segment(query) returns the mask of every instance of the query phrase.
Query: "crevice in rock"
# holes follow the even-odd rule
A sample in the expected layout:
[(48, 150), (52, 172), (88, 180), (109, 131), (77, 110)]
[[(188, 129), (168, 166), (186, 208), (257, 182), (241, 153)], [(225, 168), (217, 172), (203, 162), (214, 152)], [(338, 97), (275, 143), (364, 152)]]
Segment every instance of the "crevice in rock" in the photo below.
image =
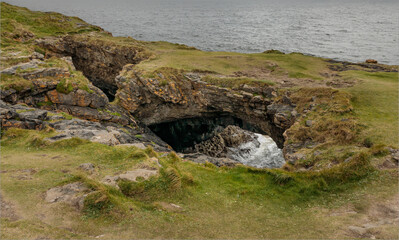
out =
[(119, 73), (123, 66), (111, 68), (109, 67), (107, 71), (106, 76), (103, 78), (98, 77), (99, 73), (100, 72), (95, 69), (89, 68), (87, 66), (87, 59), (80, 58), (79, 56), (73, 54), (71, 55), (74, 66), (77, 70), (82, 72), (85, 77), (95, 86), (104, 92), (104, 93), (108, 98), (109, 102), (111, 102), (115, 99), (115, 95), (117, 91), (118, 87), (117, 89), (117, 85), (108, 79), (114, 79)]
[(93, 84), (104, 92), (109, 99), (109, 101), (113, 101), (118, 88), (115, 82), (115, 78), (126, 64), (137, 64), (149, 56), (141, 46), (134, 42), (130, 46), (117, 41), (111, 41), (101, 35), (89, 35), (74, 36), (70, 35), (60, 38), (51, 38), (38, 40), (37, 43), (39, 46), (47, 49), (46, 56), (70, 56), (76, 69), (82, 72)]

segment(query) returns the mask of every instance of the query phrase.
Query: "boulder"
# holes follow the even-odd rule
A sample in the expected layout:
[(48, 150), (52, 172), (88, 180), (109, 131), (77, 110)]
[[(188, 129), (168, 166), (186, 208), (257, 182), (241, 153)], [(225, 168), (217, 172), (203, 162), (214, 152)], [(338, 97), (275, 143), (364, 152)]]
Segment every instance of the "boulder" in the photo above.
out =
[(83, 171), (87, 172), (91, 174), (95, 171), (95, 167), (94, 164), (90, 163), (84, 163), (80, 165), (79, 165), (78, 169), (82, 170)]
[(44, 60), (44, 55), (40, 53), (36, 52), (34, 52), (30, 57), (31, 59), (35, 59)]
[(267, 106), (267, 113), (273, 118), (273, 122), (276, 126), (280, 128), (285, 129), (289, 128), (294, 122), (297, 114), (294, 107), (290, 105), (282, 104), (278, 103), (274, 103), (272, 104)]
[(390, 149), (389, 152), (390, 150), (392, 160), (397, 164), (398, 164), (399, 160), (399, 149)]
[(84, 90), (79, 89), (67, 94), (61, 93), (56, 90), (49, 91), (46, 95), (51, 102), (57, 104), (75, 106), (84, 107), (97, 108), (101, 108), (108, 104), (108, 99), (103, 93), (97, 94), (89, 93)]
[(138, 177), (139, 178), (143, 178), (141, 179), (145, 180), (149, 179), (152, 176), (154, 176), (158, 174), (158, 172), (157, 170), (139, 169), (135, 169), (137, 170), (127, 171), (126, 173), (118, 175), (119, 179), (124, 180), (135, 182), (137, 182)]
[(367, 233), (367, 229), (362, 227), (354, 226), (349, 226), (348, 229), (350, 231), (356, 235), (358, 235), (360, 237), (366, 234)]
[(76, 183), (71, 183), (66, 185), (53, 188), (50, 189), (46, 192), (45, 197), (45, 201), (49, 203), (61, 202), (66, 203), (74, 207), (78, 210), (79, 210), (83, 209), (84, 205), (84, 200), (88, 193), (92, 192), (84, 183), (80, 182), (74, 182)]
[(372, 59), (368, 59), (364, 62), (372, 64), (376, 64), (379, 62), (376, 60)]
[(114, 176), (105, 176), (101, 182), (107, 185), (115, 187), (119, 189), (117, 182), (119, 180), (124, 180), (133, 182), (137, 182), (139, 179), (142, 180), (147, 180), (152, 176), (154, 176), (158, 174), (158, 170), (140, 169), (138, 169), (134, 170), (128, 171), (122, 174)]

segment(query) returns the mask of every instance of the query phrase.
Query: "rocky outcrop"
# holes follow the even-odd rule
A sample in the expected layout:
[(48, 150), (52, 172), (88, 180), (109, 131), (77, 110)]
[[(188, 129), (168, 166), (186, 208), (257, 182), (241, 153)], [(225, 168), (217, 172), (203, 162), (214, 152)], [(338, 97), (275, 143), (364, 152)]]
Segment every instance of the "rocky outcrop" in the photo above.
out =
[(12, 127), (26, 129), (36, 129), (38, 130), (43, 129), (49, 125), (49, 123), (45, 121), (48, 117), (48, 111), (40, 110), (19, 105), (14, 106), (7, 104), (0, 100), (0, 113), (1, 127), (4, 129), (10, 128)]
[[(294, 107), (289, 104), (272, 105), (273, 101), (273, 95), (260, 96), (243, 90), (235, 90), (224, 88), (209, 84), (201, 80), (201, 75), (192, 73), (188, 74), (182, 72), (174, 69), (165, 69), (169, 75), (158, 73), (156, 77), (147, 77), (135, 69), (134, 65), (127, 65), (122, 72), (116, 79), (119, 90), (117, 94), (120, 105), (142, 121), (144, 124), (149, 125), (189, 118), (228, 115), (244, 120), (261, 131), (273, 137), (280, 147), (284, 141), (282, 134), (293, 122), (297, 114), (294, 110)], [(272, 87), (266, 87), (268, 90), (263, 91), (271, 93), (275, 92)]]
[[(77, 119), (71, 120), (63, 120), (52, 123), (51, 122), (51, 126), (61, 134), (48, 138), (48, 140), (52, 141), (56, 141), (69, 138), (76, 137), (89, 140), (93, 142), (97, 142), (109, 145), (114, 145), (128, 143), (136, 141), (134, 137), (130, 135), (128, 130), (124, 128), (108, 125), (110, 126), (105, 126), (97, 122), (94, 122)], [(127, 131), (128, 133), (124, 132)]]
[(218, 133), (212, 138), (208, 140), (195, 145), (195, 150), (197, 151), (213, 157), (227, 157), (228, 152), (229, 148), (237, 147), (242, 144), (253, 140), (253, 136), (248, 132), (243, 130), (236, 126), (228, 126), (219, 133)]
[(156, 149), (168, 151), (167, 144), (149, 132), (143, 133), (142, 129), (137, 129), (126, 126), (122, 126), (116, 123), (108, 122), (102, 123), (79, 119), (66, 119), (65, 113), (60, 113), (28, 107), (21, 105), (12, 105), (0, 101), (0, 113), (1, 127), (4, 129), (12, 128), (33, 129), (39, 130), (49, 128), (56, 130), (58, 134), (46, 139), (49, 141), (57, 141), (65, 139), (69, 139), (74, 137), (84, 139), (109, 145), (114, 145), (134, 143), (147, 143), (154, 146)]
[(53, 188), (49, 189), (45, 194), (45, 201), (49, 203), (62, 202), (70, 205), (74, 207), (78, 210), (82, 210), (84, 206), (84, 201), (86, 197), (93, 190), (91, 190), (83, 183), (79, 182), (75, 182), (75, 183), (66, 184), (66, 185)]
[(80, 165), (79, 165), (78, 169), (86, 172), (90, 174), (94, 173), (95, 172), (95, 168), (94, 164), (90, 163), (84, 163)]
[(368, 59), (364, 62), (367, 63), (376, 64), (379, 62), (377, 60), (373, 59)]
[(377, 60), (369, 59), (367, 60), (363, 63), (353, 63), (344, 61), (340, 61), (329, 59), (331, 60), (327, 60), (328, 63), (332, 63), (332, 65), (328, 65), (329, 69), (331, 70), (340, 72), (341, 71), (355, 70), (359, 70), (359, 67), (362, 71), (373, 72), (398, 72), (398, 70), (397, 66), (393, 66), (378, 64)]
[(125, 125), (131, 124), (135, 124), (133, 118), (118, 106), (109, 104), (107, 96), (98, 88), (94, 86), (86, 79), (70, 69), (75, 69), (70, 56), (59, 60), (68, 66), (68, 68), (56, 67), (45, 67), (46, 62), (40, 61), (35, 59), (29, 62), (16, 65), (2, 70), (2, 74), (14, 77), (16, 81), (25, 81), (22, 86), (11, 86), (0, 91), (1, 99), (6, 102), (13, 104), (22, 103), (35, 107), (40, 107), (49, 110), (60, 110), (74, 116), (88, 120), (95, 121), (104, 121), (117, 123)]
[[(127, 181), (136, 182), (140, 179), (141, 180), (148, 180), (151, 176), (155, 176), (158, 174), (158, 170), (140, 169), (136, 169), (134, 170), (128, 171), (122, 174), (121, 174), (114, 176), (106, 176), (101, 182), (107, 185), (112, 186), (119, 189), (119, 187), (117, 183), (119, 180), (123, 180)], [(159, 162), (157, 161), (159, 160), (155, 159), (153, 160)]]
[(99, 34), (91, 33), (91, 34), (75, 36), (74, 35), (70, 35), (60, 38), (49, 38), (37, 40), (38, 45), (48, 50), (47, 55), (66, 56), (71, 56), (76, 69), (83, 72), (85, 76), (89, 78), (91, 82), (105, 92), (105, 94), (112, 99), (117, 89), (115, 78), (119, 73), (123, 66), (129, 63), (132, 64), (136, 64), (145, 59), (150, 55), (140, 46), (138, 42), (132, 39), (127, 45), (126, 42), (119, 42), (114, 39), (110, 42), (104, 34)]

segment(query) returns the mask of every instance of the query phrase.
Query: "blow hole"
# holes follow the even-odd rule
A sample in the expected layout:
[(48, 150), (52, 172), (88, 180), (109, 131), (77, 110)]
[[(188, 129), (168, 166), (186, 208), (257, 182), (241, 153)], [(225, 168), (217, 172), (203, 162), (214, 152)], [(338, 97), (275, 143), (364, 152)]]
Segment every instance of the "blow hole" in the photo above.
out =
[(182, 119), (174, 121), (161, 123), (148, 126), (153, 132), (172, 147), (176, 152), (190, 152), (195, 145), (211, 138), (219, 131), (230, 125), (234, 125), (246, 130), (257, 133), (266, 134), (254, 126), (238, 118), (231, 116), (218, 116), (216, 117), (202, 117)]

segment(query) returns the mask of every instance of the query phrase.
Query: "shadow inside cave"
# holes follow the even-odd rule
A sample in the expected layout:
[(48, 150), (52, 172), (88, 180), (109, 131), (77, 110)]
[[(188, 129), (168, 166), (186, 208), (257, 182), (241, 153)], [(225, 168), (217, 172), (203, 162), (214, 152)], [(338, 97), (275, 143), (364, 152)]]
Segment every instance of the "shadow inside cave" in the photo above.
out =
[(189, 118), (183, 119), (151, 125), (148, 126), (153, 132), (172, 147), (175, 151), (184, 153), (191, 152), (194, 146), (199, 143), (207, 140), (211, 138), (226, 127), (230, 125), (234, 125), (246, 130), (257, 133), (264, 134), (266, 133), (264, 132), (244, 120), (228, 115), (217, 115), (219, 116)]

